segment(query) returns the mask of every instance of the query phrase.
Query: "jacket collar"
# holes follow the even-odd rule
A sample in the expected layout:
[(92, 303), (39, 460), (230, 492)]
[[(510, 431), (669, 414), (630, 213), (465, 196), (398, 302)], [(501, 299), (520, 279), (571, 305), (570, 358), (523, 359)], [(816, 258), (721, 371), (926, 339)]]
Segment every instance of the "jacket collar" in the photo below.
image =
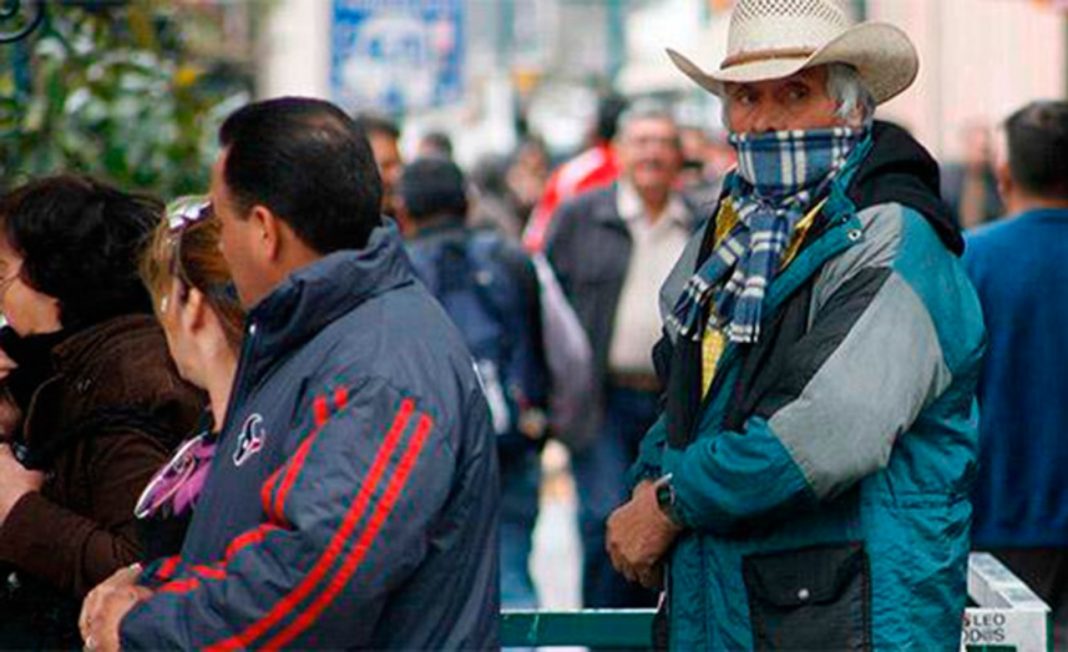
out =
[(98, 361), (108, 353), (109, 344), (135, 332), (157, 329), (158, 324), (152, 316), (141, 314), (131, 314), (117, 317), (84, 329), (66, 338), (53, 349), (53, 360), (56, 371), (68, 375), (75, 375)]
[[(619, 204), (620, 182), (617, 181), (608, 186), (589, 192), (597, 194), (598, 201), (591, 202), (590, 209), (590, 218), (604, 224), (612, 224), (623, 229), (627, 228), (624, 219), (620, 211)], [(689, 198), (682, 194), (675, 192), (672, 201), (678, 200), (684, 211), (683, 222), (688, 228), (693, 229), (698, 225), (698, 209)]]
[(422, 225), (413, 235), (412, 233), (408, 239), (409, 244), (435, 242), (442, 239), (454, 239), (465, 234), (468, 229), (465, 219), (462, 215), (447, 215)]
[[(628, 222), (647, 218), (646, 211), (641, 199), (633, 185), (626, 181), (622, 180), (617, 182), (615, 196), (617, 213), (623, 220)], [(692, 227), (693, 217), (692, 212), (678, 192), (671, 191), (658, 224), (671, 223), (686, 228)]]
[(161, 427), (168, 428), (180, 423), (185, 428), (181, 413), (185, 405), (192, 406), (197, 395), (192, 387), (179, 382), (167, 349), (163, 332), (153, 316), (133, 314), (120, 316), (86, 328), (67, 338), (53, 349), (54, 374), (37, 388), (27, 410), (23, 426), (24, 439), (39, 445), (56, 436), (64, 436), (89, 414), (101, 409), (144, 412), (160, 417)]
[(940, 173), (936, 161), (907, 131), (891, 123), (875, 121), (873, 127), (873, 149), (859, 167), (847, 192), (857, 211), (883, 203), (898, 203), (916, 210), (928, 221), (947, 249), (959, 256), (964, 251), (964, 242), (957, 219), (940, 197)]
[(271, 352), (258, 357), (257, 369), (249, 370), (254, 374), (264, 370), (274, 358), (290, 352), (314, 336), (333, 322), (369, 299), (384, 292), (413, 283), (412, 270), (395, 223), (390, 221), (373, 231), (366, 246), (359, 250), (344, 250), (332, 253), (294, 272), (251, 309), (246, 324), (246, 338), (255, 341), (248, 343), (258, 352)]

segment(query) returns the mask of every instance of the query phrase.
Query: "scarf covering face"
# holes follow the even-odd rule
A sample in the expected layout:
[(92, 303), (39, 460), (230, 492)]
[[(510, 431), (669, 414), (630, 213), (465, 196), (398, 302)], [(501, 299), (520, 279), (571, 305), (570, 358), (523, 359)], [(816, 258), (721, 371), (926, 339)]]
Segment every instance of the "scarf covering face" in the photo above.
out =
[(204, 485), (217, 444), (217, 435), (209, 429), (194, 437), (181, 446), (172, 458), (151, 480), (141, 495), (135, 507), (135, 516), (141, 519), (153, 517), (167, 518), (181, 516), (194, 505)]
[(759, 340), (763, 303), (768, 287), (774, 279), (794, 228), (812, 206), (828, 192), (835, 179), (846, 169), (856, 165), (866, 148), (856, 146), (868, 138), (869, 129), (836, 128), (820, 130), (776, 132), (768, 134), (731, 134), (730, 141), (738, 152), (739, 165), (730, 185), (730, 200), (738, 219), (736, 224), (688, 283), (667, 321), (684, 337), (699, 342), (703, 333), (700, 326), (714, 296), (715, 308), (706, 328), (724, 329), (731, 342), (754, 343)]

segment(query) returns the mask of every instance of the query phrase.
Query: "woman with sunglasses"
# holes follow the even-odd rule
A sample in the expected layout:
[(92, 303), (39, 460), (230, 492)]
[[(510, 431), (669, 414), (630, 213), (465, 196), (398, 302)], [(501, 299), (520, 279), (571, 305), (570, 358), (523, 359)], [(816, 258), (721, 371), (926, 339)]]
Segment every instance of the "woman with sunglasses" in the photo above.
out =
[(222, 425), (238, 360), (245, 314), (239, 303), (226, 263), (219, 250), (219, 222), (212, 218), (210, 205), (204, 197), (186, 197), (173, 202), (167, 209), (167, 220), (158, 226), (141, 262), (141, 276), (153, 299), (173, 359), (182, 377), (208, 393), (209, 406), (195, 433), (153, 477), (137, 504), (136, 515), (142, 520), (147, 560), (178, 553), (193, 506), (205, 479), (215, 448), (217, 429)]
[(162, 210), (156, 201), (125, 193), (87, 177), (59, 176), (33, 181), (0, 198), (0, 308), (7, 325), (0, 334), (0, 401), (7, 416), (0, 457), (0, 648), (80, 648), (76, 622), (80, 600), (94, 585), (143, 554), (132, 509), (144, 486), (195, 422), (203, 404), (202, 394), (180, 379), (167, 353), (165, 337), (152, 313), (151, 299), (138, 278), (136, 261)]
[[(218, 433), (225, 416), (240, 351), (245, 314), (240, 305), (228, 267), (219, 250), (220, 224), (214, 217), (206, 197), (192, 196), (178, 199), (168, 206), (166, 219), (158, 225), (141, 259), (140, 275), (152, 298), (172, 357), (182, 377), (208, 393), (209, 403), (192, 435), (156, 473), (141, 494), (135, 509), (145, 547), (145, 562), (179, 553), (186, 529), (215, 453)], [(136, 585), (142, 565), (134, 564), (117, 572), (87, 595), (79, 621), (88, 650), (91, 646), (89, 616), (110, 592), (122, 592), (135, 602), (143, 590)]]

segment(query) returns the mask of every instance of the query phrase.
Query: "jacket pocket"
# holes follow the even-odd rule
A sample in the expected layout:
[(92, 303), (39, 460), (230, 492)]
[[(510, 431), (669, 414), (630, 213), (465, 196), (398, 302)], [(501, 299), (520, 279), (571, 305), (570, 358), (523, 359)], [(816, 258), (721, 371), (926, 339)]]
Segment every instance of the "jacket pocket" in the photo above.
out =
[(743, 559), (743, 578), (747, 589), (754, 650), (871, 650), (871, 577), (869, 560), (863, 543), (849, 543), (748, 556)]

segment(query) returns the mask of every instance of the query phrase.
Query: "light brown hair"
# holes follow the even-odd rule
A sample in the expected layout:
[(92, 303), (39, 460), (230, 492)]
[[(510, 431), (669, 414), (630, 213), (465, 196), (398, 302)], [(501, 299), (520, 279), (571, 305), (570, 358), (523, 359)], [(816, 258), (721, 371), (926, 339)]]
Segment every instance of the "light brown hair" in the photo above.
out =
[[(179, 297), (170, 297), (169, 300), (183, 303), (189, 286), (202, 292), (209, 307), (219, 319), (230, 347), (236, 352), (240, 350), (245, 314), (234, 288), (229, 268), (219, 249), (220, 223), (212, 216), (173, 228), (169, 214), (157, 227), (141, 258), (140, 275), (153, 300), (154, 309), (159, 313), (163, 299), (169, 295), (175, 278), (184, 287)], [(179, 254), (180, 259), (175, 262), (174, 255)]]

